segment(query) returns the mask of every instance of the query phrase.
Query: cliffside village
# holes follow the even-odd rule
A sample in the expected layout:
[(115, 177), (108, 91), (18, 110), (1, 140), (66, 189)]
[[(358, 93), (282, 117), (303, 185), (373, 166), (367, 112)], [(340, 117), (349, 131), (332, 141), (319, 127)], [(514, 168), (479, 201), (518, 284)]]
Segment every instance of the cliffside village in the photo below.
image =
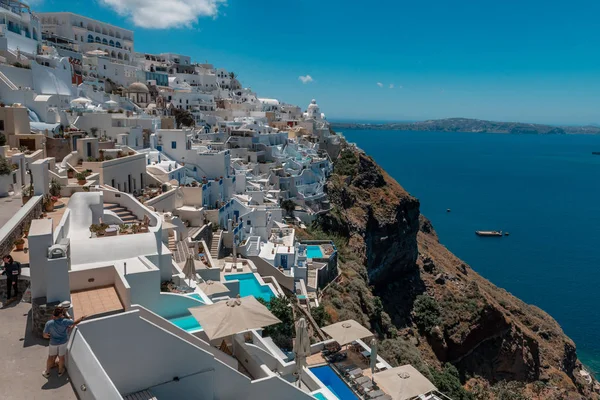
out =
[[(0, 337), (9, 354), (3, 354), (10, 383), (0, 380), (10, 398), (152, 399), (448, 399), (411, 365), (393, 367), (377, 353), (372, 331), (350, 319), (319, 328), (310, 312), (319, 306), (319, 292), (338, 277), (338, 252), (332, 240), (300, 240), (295, 234), (331, 208), (323, 187), (341, 150), (341, 137), (332, 132), (315, 99), (305, 108), (262, 96), (243, 86), (234, 72), (178, 54), (135, 53), (133, 31), (68, 12), (36, 13), (20, 1), (0, 0), (0, 246), (6, 270), (19, 263), (17, 279), (6, 273), (1, 279)], [(267, 332), (281, 322), (271, 305), (283, 298), (293, 310), (293, 347), (281, 348)], [(85, 320), (70, 330), (65, 352), (48, 353), (48, 321), (69, 318)], [(66, 375), (52, 367), (55, 355), (66, 359)], [(47, 355), (52, 368), (43, 371)]]

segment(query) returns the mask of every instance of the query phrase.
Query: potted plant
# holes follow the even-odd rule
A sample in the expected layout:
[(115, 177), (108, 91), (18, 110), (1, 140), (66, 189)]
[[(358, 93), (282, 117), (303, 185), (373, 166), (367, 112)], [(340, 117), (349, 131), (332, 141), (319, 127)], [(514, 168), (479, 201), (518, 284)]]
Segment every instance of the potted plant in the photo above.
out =
[(26, 204), (29, 199), (33, 196), (34, 190), (33, 185), (28, 185), (23, 188), (22, 195), (22, 200), (23, 204)]
[(28, 223), (24, 226), (23, 231), (23, 237), (28, 237), (29, 232), (30, 228), (30, 224), (32, 223)]
[(15, 240), (14, 244), (16, 248), (17, 251), (23, 251), (25, 242), (26, 241), (22, 238)]
[(79, 185), (85, 185), (87, 181), (86, 178), (86, 174), (82, 172), (80, 172), (76, 174), (76, 178), (77, 180)]
[(43, 198), (43, 206), (45, 211), (48, 212), (52, 212), (54, 209), (54, 203), (52, 202), (52, 198), (50, 195), (46, 194)]
[(71, 179), (74, 177), (74, 172), (76, 171), (72, 168), (69, 168), (67, 171), (68, 178)]
[(60, 195), (62, 187), (62, 186), (58, 180), (54, 179), (51, 180), (50, 189), (50, 194), (55, 197), (61, 196)]
[(119, 227), (119, 234), (125, 234), (125, 235), (129, 233), (128, 228), (129, 230), (129, 226), (126, 224), (121, 224)]

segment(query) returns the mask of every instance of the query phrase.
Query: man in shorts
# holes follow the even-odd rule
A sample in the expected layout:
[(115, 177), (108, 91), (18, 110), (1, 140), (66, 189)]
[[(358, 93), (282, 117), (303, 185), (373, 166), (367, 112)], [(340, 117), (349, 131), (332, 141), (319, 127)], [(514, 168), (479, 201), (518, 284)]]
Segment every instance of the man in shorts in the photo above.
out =
[(65, 371), (65, 358), (69, 334), (69, 329), (80, 323), (85, 317), (84, 315), (76, 321), (64, 318), (63, 312), (64, 312), (62, 308), (57, 307), (54, 311), (52, 319), (46, 323), (43, 333), (44, 338), (50, 339), (49, 352), (46, 364), (46, 368), (42, 375), (47, 379), (50, 375), (50, 370), (55, 364), (55, 360), (58, 355), (59, 358), (59, 369), (58, 376), (61, 377)]

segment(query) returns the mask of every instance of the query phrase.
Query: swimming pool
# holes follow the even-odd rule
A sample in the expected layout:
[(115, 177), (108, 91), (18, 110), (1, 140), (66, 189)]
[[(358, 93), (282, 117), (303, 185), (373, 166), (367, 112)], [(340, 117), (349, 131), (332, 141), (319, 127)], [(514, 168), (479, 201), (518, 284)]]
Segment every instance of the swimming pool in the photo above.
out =
[(195, 293), (191, 293), (193, 294), (189, 294), (188, 297), (191, 297), (197, 300), (202, 302), (203, 304), (204, 302), (204, 301), (200, 295), (201, 294)]
[(261, 298), (268, 302), (275, 295), (268, 285), (261, 285), (253, 273), (246, 273), (242, 274), (235, 274), (225, 275), (225, 281), (239, 280), (240, 284), (240, 296), (243, 297), (251, 295), (257, 298)]
[(190, 314), (189, 315), (185, 315), (177, 317), (168, 318), (169, 321), (177, 326), (182, 329), (188, 332), (198, 331), (202, 328), (196, 319)]
[(307, 247), (307, 258), (323, 258), (323, 254), (320, 246), (316, 245), (310, 245), (308, 246)]
[(335, 372), (330, 366), (326, 365), (325, 366), (310, 368), (311, 372), (340, 400), (358, 400), (358, 398), (346, 384)]
[(313, 397), (320, 400), (327, 400), (327, 398), (320, 392), (313, 394)]

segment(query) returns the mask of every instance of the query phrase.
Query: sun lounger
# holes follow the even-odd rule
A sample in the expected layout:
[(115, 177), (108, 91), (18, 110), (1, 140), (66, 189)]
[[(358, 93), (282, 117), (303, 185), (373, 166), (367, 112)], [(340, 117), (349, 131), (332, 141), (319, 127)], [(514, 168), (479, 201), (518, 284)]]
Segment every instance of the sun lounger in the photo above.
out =
[(374, 398), (373, 400), (392, 400), (392, 398), (391, 396), (387, 394), (384, 394), (380, 396)]
[(364, 383), (360, 385), (359, 390), (364, 393), (369, 393), (367, 392), (372, 391), (373, 385), (373, 384), (369, 379), (369, 381)]
[(230, 263), (225, 263), (225, 272), (232, 272), (232, 264)]
[(361, 355), (366, 358), (369, 358), (371, 353), (370, 352), (369, 350), (363, 350), (365, 351), (361, 351)]
[(239, 272), (243, 272), (243, 265), (239, 264), (236, 264), (236, 271)]
[(348, 372), (353, 370), (357, 368), (359, 368), (354, 364), (349, 364), (347, 365), (338, 367), (343, 371), (343, 372), (348, 373)]
[(380, 390), (375, 390), (377, 391), (372, 391), (368, 393), (368, 397), (371, 399), (374, 399), (385, 394), (384, 392)]
[(355, 383), (361, 385), (370, 381), (371, 379), (369, 377), (363, 376), (355, 379)]

